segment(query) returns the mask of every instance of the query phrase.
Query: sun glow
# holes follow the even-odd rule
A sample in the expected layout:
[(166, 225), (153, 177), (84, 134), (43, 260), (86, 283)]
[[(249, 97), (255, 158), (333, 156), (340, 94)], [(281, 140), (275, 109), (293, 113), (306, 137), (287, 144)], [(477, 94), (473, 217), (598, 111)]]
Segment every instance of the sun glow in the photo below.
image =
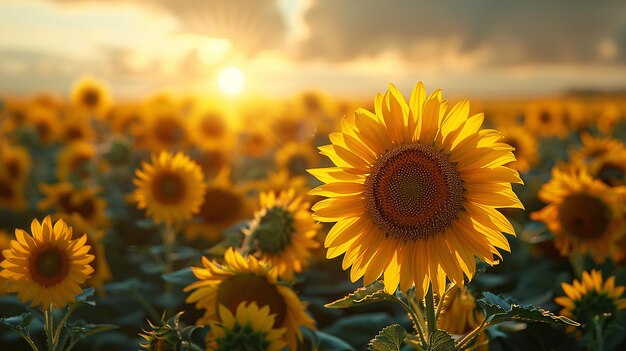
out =
[(245, 82), (245, 78), (243, 72), (239, 68), (233, 67), (228, 67), (221, 71), (218, 78), (218, 84), (221, 90), (229, 94), (235, 94), (239, 93), (243, 89)]

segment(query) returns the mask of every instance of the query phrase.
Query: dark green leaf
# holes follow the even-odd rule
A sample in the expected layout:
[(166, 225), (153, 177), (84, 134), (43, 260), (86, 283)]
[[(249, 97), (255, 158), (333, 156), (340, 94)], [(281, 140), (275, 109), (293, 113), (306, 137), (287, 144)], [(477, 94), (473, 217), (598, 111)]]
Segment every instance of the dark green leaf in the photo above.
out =
[(193, 273), (191, 267), (188, 267), (183, 269), (169, 273), (161, 275), (164, 280), (171, 283), (182, 286), (186, 286), (197, 280), (197, 279)]
[(538, 322), (549, 323), (559, 325), (564, 325), (579, 326), (580, 324), (563, 316), (557, 316), (550, 312), (540, 308), (529, 305), (521, 305), (517, 304), (513, 301), (488, 292), (483, 292), (483, 297), (477, 301), (482, 308), (487, 318), (487, 324), (492, 325), (506, 321)]
[(4, 318), (0, 318), (0, 325), (3, 325), (15, 331), (20, 332), (26, 330), (30, 324), (33, 318), (33, 316), (29, 311), (20, 315), (11, 317)]
[(428, 351), (453, 351), (455, 348), (455, 343), (450, 334), (443, 330), (438, 329), (430, 335), (429, 346)]
[(78, 303), (85, 304), (93, 306), (95, 306), (95, 302), (93, 301), (89, 301), (88, 299), (92, 297), (93, 297), (95, 290), (93, 287), (88, 288), (84, 289), (82, 293), (76, 297), (76, 302)]
[(343, 298), (325, 305), (328, 308), (347, 308), (379, 301), (389, 301), (393, 300), (393, 297), (384, 291), (384, 285), (382, 281), (377, 281), (365, 287), (360, 288)]
[(306, 329), (307, 330), (303, 330), (304, 337), (304, 341), (305, 349), (309, 350), (324, 351), (356, 351), (351, 345), (339, 338), (330, 334), (319, 331), (314, 331)]
[(100, 333), (107, 331), (114, 330), (120, 328), (116, 325), (110, 324), (91, 324), (86, 322), (82, 320), (79, 320), (71, 324), (68, 323), (67, 327), (69, 332), (81, 338), (87, 337), (87, 336)]
[(371, 351), (399, 351), (404, 341), (407, 334), (406, 330), (401, 325), (397, 324), (393, 324), (382, 329), (370, 343), (368, 349)]

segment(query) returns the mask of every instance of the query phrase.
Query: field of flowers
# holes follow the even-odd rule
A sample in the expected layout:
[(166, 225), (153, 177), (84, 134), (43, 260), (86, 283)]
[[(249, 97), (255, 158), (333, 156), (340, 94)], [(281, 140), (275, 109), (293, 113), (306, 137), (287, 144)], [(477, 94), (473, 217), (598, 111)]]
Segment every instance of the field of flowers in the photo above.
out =
[(248, 98), (242, 103), (221, 97), (159, 94), (139, 101), (114, 101), (105, 83), (87, 75), (68, 88), (67, 99), (45, 94), (24, 98), (3, 98), (0, 103), (0, 343), (2, 350), (332, 350), (626, 350), (626, 300), (623, 296), (626, 272), (626, 103), (619, 97), (576, 95), (534, 100), (447, 101), (445, 92), (419, 82), (405, 97), (393, 86), (366, 101), (344, 101), (315, 90), (282, 100)]

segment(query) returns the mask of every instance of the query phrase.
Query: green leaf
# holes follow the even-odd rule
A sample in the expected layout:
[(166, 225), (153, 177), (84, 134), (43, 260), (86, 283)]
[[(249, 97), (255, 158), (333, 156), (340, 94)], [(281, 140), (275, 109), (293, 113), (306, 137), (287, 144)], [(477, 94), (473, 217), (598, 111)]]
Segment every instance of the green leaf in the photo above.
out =
[(328, 308), (347, 308), (379, 301), (392, 301), (393, 297), (385, 292), (383, 281), (377, 281), (367, 286), (360, 288), (343, 298), (325, 305)]
[(33, 313), (27, 312), (20, 315), (11, 317), (4, 318), (0, 318), (0, 324), (9, 328), (19, 333), (23, 331), (27, 330), (33, 318)]
[(455, 350), (455, 343), (450, 334), (443, 330), (437, 328), (430, 336), (428, 351), (451, 351)]
[(164, 280), (171, 283), (182, 286), (186, 286), (192, 283), (197, 280), (197, 279), (193, 273), (191, 267), (188, 267), (183, 269), (169, 273), (161, 275)]
[(407, 333), (405, 329), (401, 325), (397, 324), (393, 324), (382, 329), (376, 336), (373, 340), (371, 340), (369, 345), (368, 350), (373, 351), (400, 351), (402, 345), (406, 337)]
[(92, 297), (93, 297), (95, 290), (93, 287), (88, 288), (84, 289), (82, 293), (76, 297), (76, 302), (81, 304), (85, 304), (93, 306), (97, 304), (93, 301), (89, 301), (88, 299)]
[(107, 331), (114, 330), (119, 328), (119, 326), (111, 324), (93, 324), (87, 323), (83, 320), (79, 320), (71, 324), (67, 323), (67, 327), (70, 333), (82, 338), (86, 337), (90, 335), (101, 333)]
[(564, 325), (579, 326), (580, 324), (564, 316), (558, 316), (546, 310), (530, 305), (522, 305), (516, 304), (513, 300), (502, 297), (489, 292), (483, 292), (483, 297), (477, 301), (482, 308), (486, 316), (486, 324), (492, 325), (507, 321), (538, 322), (548, 323), (558, 325)]

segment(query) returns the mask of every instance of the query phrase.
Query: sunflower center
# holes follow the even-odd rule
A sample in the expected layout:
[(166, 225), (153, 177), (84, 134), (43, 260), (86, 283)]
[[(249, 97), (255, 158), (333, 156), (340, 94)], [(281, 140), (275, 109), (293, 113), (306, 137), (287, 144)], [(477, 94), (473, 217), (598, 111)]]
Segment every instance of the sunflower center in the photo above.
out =
[(70, 167), (71, 171), (77, 175), (81, 178), (87, 178), (90, 174), (90, 168), (89, 166), (91, 159), (88, 155), (77, 155), (72, 159)]
[(38, 121), (40, 122), (36, 123), (35, 128), (40, 138), (40, 139), (44, 140), (48, 138), (48, 137), (51, 133), (51, 128), (47, 121)]
[(223, 153), (217, 150), (212, 150), (208, 151), (204, 151), (200, 157), (198, 161), (205, 175), (212, 176), (218, 173), (223, 167), (227, 163), (226, 158)]
[(218, 138), (224, 135), (224, 131), (225, 129), (224, 124), (219, 115), (208, 114), (204, 117), (201, 122), (200, 126), (202, 131), (204, 135), (210, 138)]
[(65, 134), (67, 139), (71, 140), (75, 140), (82, 139), (84, 136), (82, 129), (76, 126), (72, 126), (67, 129)]
[(218, 223), (224, 221), (229, 221), (236, 218), (243, 205), (240, 197), (236, 194), (225, 189), (215, 188), (208, 188), (205, 194), (205, 200), (200, 211), (200, 215), (206, 223)]
[(626, 176), (624, 169), (618, 165), (612, 164), (604, 164), (601, 168), (598, 173), (598, 178), (607, 185), (612, 186), (624, 185), (625, 180)]
[(563, 229), (576, 238), (583, 240), (600, 238), (605, 232), (610, 221), (609, 210), (606, 205), (598, 198), (584, 194), (575, 194), (566, 198), (559, 207), (560, 223)]
[(617, 310), (614, 299), (609, 296), (605, 293), (600, 293), (594, 290), (593, 290), (583, 295), (580, 300), (574, 300), (574, 309), (572, 310), (572, 314), (576, 320), (581, 322), (583, 324), (591, 324), (596, 316), (602, 316), (606, 314), (613, 316), (616, 314)]
[(225, 336), (215, 340), (218, 345), (218, 349), (215, 351), (229, 351), (233, 350), (240, 351), (266, 351), (270, 345), (269, 341), (265, 339), (265, 334), (254, 330), (249, 324), (242, 326), (238, 323), (236, 323), (231, 330), (225, 329)]
[(89, 107), (93, 107), (97, 106), (100, 100), (100, 94), (94, 89), (87, 89), (83, 94), (82, 99), (84, 104)]
[(155, 198), (160, 202), (169, 205), (179, 204), (184, 198), (186, 189), (183, 179), (177, 173), (166, 171), (158, 174), (155, 178), (152, 187)]
[(256, 302), (259, 307), (265, 306), (269, 306), (271, 314), (276, 314), (274, 327), (282, 327), (287, 317), (287, 306), (283, 296), (279, 292), (276, 286), (268, 282), (266, 277), (257, 275), (250, 273), (245, 274), (239, 274), (231, 277), (225, 280), (219, 285), (216, 302), (216, 310), (220, 304), (226, 306), (233, 314), (241, 302)]
[(295, 231), (293, 222), (295, 222), (291, 213), (281, 208), (274, 208), (267, 211), (267, 212), (260, 220), (258, 226), (253, 230), (252, 237), (256, 246), (263, 252), (273, 254), (283, 251), (291, 242), (291, 234)]
[(92, 218), (96, 211), (95, 205), (93, 199), (88, 198), (83, 201), (78, 203), (74, 203), (71, 197), (71, 193), (63, 194), (59, 199), (59, 203), (61, 207), (65, 212), (69, 214), (73, 213), (77, 213), (83, 217), (83, 218), (88, 220)]
[(549, 112), (547, 111), (542, 111), (539, 116), (539, 119), (541, 123), (546, 124), (550, 122), (551, 120), (551, 116)]
[(184, 135), (183, 129), (180, 123), (176, 119), (168, 117), (158, 118), (154, 132), (157, 139), (165, 143), (175, 143), (183, 139)]
[(8, 174), (14, 179), (19, 178), (19, 177), (22, 173), (21, 167), (17, 159), (9, 159), (5, 164), (7, 171)]
[(393, 149), (379, 158), (366, 181), (366, 189), (367, 209), (374, 221), (387, 235), (404, 240), (426, 239), (442, 232), (451, 225), (463, 208), (464, 198), (463, 182), (459, 173), (444, 153), (426, 145), (418, 144), (404, 144)]
[(15, 193), (12, 186), (9, 182), (4, 180), (0, 180), (0, 198), (8, 199), (12, 199), (14, 197)]
[(66, 252), (63, 251), (57, 247), (48, 246), (43, 248), (29, 257), (29, 269), (33, 280), (40, 285), (47, 287), (53, 286), (63, 281), (69, 273), (69, 258)]

